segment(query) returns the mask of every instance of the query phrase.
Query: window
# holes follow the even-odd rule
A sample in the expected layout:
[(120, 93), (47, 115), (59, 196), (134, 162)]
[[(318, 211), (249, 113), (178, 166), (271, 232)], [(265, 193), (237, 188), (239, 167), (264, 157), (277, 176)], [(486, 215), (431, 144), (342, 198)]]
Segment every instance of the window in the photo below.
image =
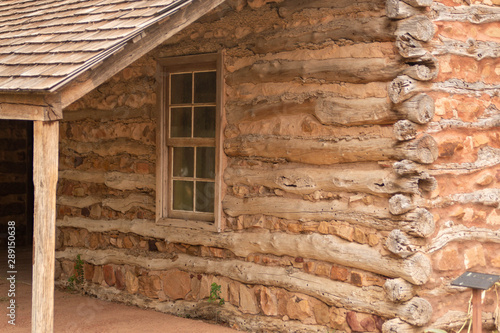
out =
[(221, 202), (221, 137), (220, 133), (222, 114), (222, 75), (221, 70), (222, 54), (212, 54), (208, 55), (179, 57), (159, 60), (162, 83), (160, 95), (160, 105), (158, 147), (159, 165), (157, 175), (157, 221), (162, 224), (220, 230)]

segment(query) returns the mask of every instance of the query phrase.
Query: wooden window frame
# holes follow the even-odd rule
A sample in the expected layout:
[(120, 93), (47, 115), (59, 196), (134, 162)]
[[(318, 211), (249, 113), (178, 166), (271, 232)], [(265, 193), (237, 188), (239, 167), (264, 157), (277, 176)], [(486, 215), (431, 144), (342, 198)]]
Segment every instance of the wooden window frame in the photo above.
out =
[[(166, 58), (157, 59), (158, 87), (157, 145), (156, 202), (156, 224), (195, 229), (200, 229), (212, 231), (222, 231), (222, 184), (223, 162), (223, 137), (221, 131), (223, 120), (224, 93), (223, 52), (212, 54), (206, 54)], [(209, 222), (195, 217), (202, 217), (204, 213), (185, 213), (183, 218), (170, 214), (168, 207), (172, 201), (171, 194), (171, 189), (169, 185), (170, 161), (169, 150), (167, 144), (169, 130), (168, 129), (169, 123), (167, 106), (168, 104), (169, 74), (187, 71), (203, 71), (206, 70), (216, 70), (216, 119), (215, 138), (211, 139), (202, 138), (188, 139), (192, 142), (198, 141), (202, 143), (213, 140), (215, 148), (215, 181), (214, 210), (214, 222)], [(181, 143), (188, 140), (180, 138), (169, 139)]]

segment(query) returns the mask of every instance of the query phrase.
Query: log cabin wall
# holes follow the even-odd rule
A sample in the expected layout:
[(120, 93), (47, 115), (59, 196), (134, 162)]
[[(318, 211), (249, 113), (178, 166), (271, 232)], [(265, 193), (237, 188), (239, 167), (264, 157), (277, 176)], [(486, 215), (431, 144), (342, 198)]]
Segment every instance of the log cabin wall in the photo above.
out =
[[(466, 18), (480, 7), (434, 1), (299, 1), (231, 0), (191, 26), (65, 110), (61, 130), (60, 176), (58, 188), (58, 279), (64, 284), (73, 274), (77, 254), (85, 261), (85, 290), (102, 298), (112, 299), (183, 316), (217, 318), (237, 328), (253, 331), (423, 332), (424, 327), (458, 328), (466, 314), (447, 310), (465, 311), (469, 293), (450, 287), (448, 283), (467, 268), (498, 273), (498, 195), (495, 189), (498, 154), (497, 120), (498, 58), (498, 32), (490, 19), (476, 23)], [(156, 111), (156, 58), (217, 52), (225, 49), (225, 110), (224, 143), (225, 160), (224, 232), (220, 233), (155, 225)], [(224, 307), (206, 302), (213, 282), (221, 286)], [(488, 326), (492, 327), (494, 303), (491, 293), (487, 295)], [(495, 13), (499, 8), (491, 4), (480, 9)], [(474, 41), (467, 40), (469, 31), (475, 31)], [(480, 74), (473, 74), (469, 68), (481, 68)]]

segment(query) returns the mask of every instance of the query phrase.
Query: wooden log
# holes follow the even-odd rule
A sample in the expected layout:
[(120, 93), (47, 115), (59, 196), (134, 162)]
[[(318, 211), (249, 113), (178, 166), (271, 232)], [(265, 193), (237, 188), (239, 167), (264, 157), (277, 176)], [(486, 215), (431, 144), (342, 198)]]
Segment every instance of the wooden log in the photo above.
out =
[(361, 192), (365, 193), (382, 194), (408, 193), (417, 194), (423, 188), (419, 188), (420, 176), (416, 175), (401, 177), (391, 169), (383, 169), (371, 164), (367, 166), (352, 165), (348, 168), (333, 165), (327, 168), (317, 168), (299, 167), (261, 170), (257, 169), (230, 167), (225, 169), (224, 180), (228, 186), (243, 185), (249, 186), (262, 185), (272, 189), (278, 188), (286, 192), (300, 194), (311, 194), (318, 190), (329, 191)]
[(487, 23), (500, 22), (500, 8), (493, 6), (480, 5), (460, 6), (449, 6), (439, 3), (434, 3), (432, 7), (433, 13), (433, 20), (437, 21), (456, 22), (469, 22), (475, 24), (483, 24)]
[(421, 43), (414, 38), (408, 34), (397, 35), (395, 44), (397, 49), (399, 53), (402, 57), (412, 59), (424, 57), (428, 52), (422, 45)]
[(422, 93), (415, 96), (407, 100), (400, 104), (394, 106), (395, 110), (409, 120), (418, 124), (425, 124), (432, 120), (434, 116), (435, 110), (434, 100), (430, 96), (426, 94)]
[(402, 258), (407, 258), (416, 253), (416, 247), (412, 245), (408, 237), (399, 230), (395, 228), (389, 235), (386, 240), (385, 244), (388, 250), (393, 253)]
[(426, 164), (434, 163), (438, 156), (438, 149), (435, 141), (430, 135), (425, 135), (418, 139), (409, 142), (395, 143), (393, 139), (387, 138), (377, 138), (369, 140), (342, 140), (335, 143), (329, 139), (320, 140), (316, 139), (304, 139), (256, 135), (246, 135), (225, 140), (224, 145), (225, 153), (229, 156), (259, 157), (270, 159), (286, 159), (287, 161), (321, 165), (340, 163), (375, 161), (380, 161), (392, 159), (407, 159)]
[(420, 333), (424, 331), (419, 327), (414, 326), (398, 318), (394, 318), (385, 322), (382, 326), (382, 333)]
[(429, 62), (425, 64), (415, 64), (406, 69), (403, 73), (404, 74), (414, 79), (422, 81), (428, 81), (432, 80), (437, 77), (438, 73), (439, 73), (438, 68), (438, 62), (437, 61), (433, 62)]
[(55, 238), (56, 200), (58, 164), (59, 122), (49, 122), (35, 121), (33, 132), (34, 139), (33, 150), (33, 180), (35, 193), (33, 234), (34, 240), (34, 253), (32, 301), (31, 328), (32, 332), (53, 332), (54, 314), (53, 310), (54, 300), (54, 284)]
[(263, 214), (291, 220), (308, 221), (341, 220), (349, 222), (353, 224), (365, 226), (381, 230), (392, 230), (395, 228), (399, 228), (410, 234), (420, 237), (426, 237), (433, 233), (435, 227), (432, 215), (426, 210), (421, 208), (403, 215), (396, 217), (389, 213), (386, 208), (379, 208), (371, 206), (364, 206), (350, 207), (348, 202), (337, 200), (312, 202), (299, 199), (294, 199), (279, 197), (256, 197), (240, 199), (229, 195), (226, 195), (223, 201), (223, 209), (229, 216), (236, 217), (242, 215), (254, 215)]
[(334, 41), (347, 39), (356, 42), (388, 42), (394, 40), (394, 25), (387, 17), (369, 17), (367, 18), (358, 18), (354, 20), (351, 18), (345, 18), (335, 19), (325, 24), (317, 25), (310, 25), (307, 27), (289, 28), (268, 34), (261, 34), (253, 46), (247, 46), (250, 50), (257, 54), (275, 53), (279, 52), (295, 50), (300, 46), (309, 44), (320, 44), (330, 40)]
[(479, 242), (500, 244), (500, 230), (493, 230), (485, 228), (469, 227), (462, 225), (457, 225), (444, 229), (440, 230), (438, 234), (427, 247), (426, 252), (428, 253), (432, 253), (441, 249), (451, 242), (477, 241)]
[(396, 78), (389, 84), (388, 89), (388, 95), (392, 102), (396, 104), (401, 103), (409, 99), (420, 92), (424, 90), (423, 86), (419, 85), (418, 81), (405, 75), (401, 75)]
[(472, 38), (468, 38), (465, 42), (463, 41), (449, 38), (440, 35), (439, 38), (442, 44), (433, 43), (432, 54), (437, 55), (441, 55), (452, 54), (462, 56), (475, 58), (478, 61), (485, 58), (500, 58), (500, 43), (491, 41), (478, 41)]
[(423, 326), (430, 320), (432, 313), (432, 307), (426, 300), (416, 297), (405, 303), (399, 304), (387, 301), (385, 293), (381, 287), (357, 287), (350, 284), (336, 281), (330, 279), (308, 274), (295, 269), (272, 266), (265, 266), (238, 260), (230, 260), (218, 261), (199, 257), (195, 257), (180, 253), (174, 258), (151, 258), (127, 254), (122, 250), (87, 250), (67, 248), (64, 252), (57, 252), (57, 259), (68, 259), (80, 254), (83, 261), (96, 265), (117, 264), (133, 265), (152, 270), (159, 270), (180, 269), (191, 273), (221, 275), (245, 284), (253, 284), (271, 286), (305, 294), (315, 297), (329, 305), (386, 317), (398, 317), (417, 325)]
[(468, 82), (464, 80), (460, 79), (450, 79), (443, 82), (437, 82), (433, 83), (432, 90), (445, 92), (451, 94), (462, 94), (471, 96), (475, 96), (479, 98), (485, 94), (491, 97), (496, 96), (500, 88), (500, 84), (486, 84), (482, 81), (472, 82)]
[(400, 215), (405, 213), (415, 208), (415, 206), (412, 201), (411, 197), (401, 194), (397, 194), (393, 196), (392, 196), (390, 200), (389, 201), (389, 211), (394, 215)]
[(124, 197), (106, 197), (89, 195), (84, 197), (65, 196), (63, 195), (57, 197), (57, 204), (67, 206), (81, 208), (89, 207), (96, 204), (100, 204), (104, 207), (108, 207), (116, 211), (124, 213), (135, 207), (139, 207), (146, 210), (155, 212), (155, 200), (153, 196), (141, 193), (131, 193)]
[(426, 42), (430, 41), (433, 37), (435, 33), (435, 28), (432, 22), (427, 16), (423, 15), (417, 15), (397, 22), (397, 28), (394, 35), (405, 35), (407, 34), (420, 41)]
[(420, 9), (412, 6), (401, 0), (386, 0), (386, 14), (389, 18), (394, 19), (402, 19), (410, 17), (416, 15), (422, 14), (424, 12)]
[(155, 175), (145, 174), (125, 173), (113, 171), (111, 172), (99, 172), (80, 170), (61, 170), (59, 173), (59, 179), (66, 179), (81, 182), (105, 184), (107, 187), (120, 190), (133, 190), (142, 189), (155, 190)]
[(410, 5), (414, 7), (428, 7), (432, 5), (433, 4), (433, 0), (402, 0), (405, 2)]
[(274, 117), (288, 115), (313, 114), (315, 109), (316, 101), (315, 99), (309, 99), (303, 102), (281, 102), (275, 103), (263, 102), (256, 104), (237, 105), (233, 103), (229, 103), (225, 105), (226, 113), (226, 119), (229, 124), (238, 124), (245, 121), (257, 121)]
[(400, 120), (394, 124), (393, 131), (395, 138), (400, 141), (406, 141), (411, 140), (416, 138), (417, 134), (417, 128), (416, 124), (408, 120)]
[(231, 86), (238, 85), (244, 83), (251, 83), (256, 84), (266, 82), (287, 82), (295, 79), (300, 80), (315, 79), (330, 82), (370, 83), (376, 81), (388, 82), (398, 75), (404, 72), (408, 65), (404, 64), (397, 60), (389, 60), (386, 58), (339, 58), (337, 59), (281, 60), (274, 60), (267, 62), (260, 62), (240, 69), (226, 76), (226, 83)]
[(293, 1), (287, 1), (279, 4), (279, 13), (281, 17), (288, 18), (294, 13), (299, 12), (305, 9), (323, 9), (331, 11), (334, 10), (345, 15), (350, 13), (371, 12), (371, 11), (375, 12), (383, 9), (383, 5), (380, 1), (362, 0), (358, 0), (354, 1), (350, 0), (339, 0), (332, 2), (328, 0), (295, 0)]
[(420, 189), (425, 192), (431, 192), (437, 189), (438, 185), (437, 180), (432, 176), (426, 172), (421, 172), (419, 175), (419, 182), (418, 180), (419, 185), (419, 189)]
[(396, 279), (389, 279), (385, 282), (383, 287), (389, 299), (394, 302), (403, 302), (409, 300), (415, 296), (415, 291), (412, 284), (409, 283), (403, 279), (398, 278)]
[(82, 154), (89, 154), (93, 153), (102, 156), (110, 156), (122, 154), (129, 154), (139, 156), (155, 156), (156, 154), (154, 145), (149, 145), (127, 138), (119, 138), (114, 140), (107, 140), (99, 142), (80, 142), (73, 140), (61, 140), (61, 144), (64, 150), (70, 150)]
[(403, 260), (381, 255), (379, 251), (366, 245), (348, 242), (332, 235), (308, 234), (297, 235), (284, 233), (258, 232), (229, 232), (219, 233), (200, 230), (163, 226), (146, 220), (96, 220), (85, 218), (70, 218), (66, 217), (62, 220), (58, 220), (58, 226), (67, 227), (84, 228), (92, 232), (119, 231), (125, 233), (133, 233), (147, 237), (164, 239), (169, 242), (182, 244), (199, 245), (228, 249), (240, 257), (245, 257), (253, 253), (272, 254), (278, 256), (287, 256), (309, 258), (355, 268), (394, 278), (400, 277), (413, 284), (420, 285), (428, 281), (431, 271), (430, 261), (425, 255), (418, 253), (411, 257)]

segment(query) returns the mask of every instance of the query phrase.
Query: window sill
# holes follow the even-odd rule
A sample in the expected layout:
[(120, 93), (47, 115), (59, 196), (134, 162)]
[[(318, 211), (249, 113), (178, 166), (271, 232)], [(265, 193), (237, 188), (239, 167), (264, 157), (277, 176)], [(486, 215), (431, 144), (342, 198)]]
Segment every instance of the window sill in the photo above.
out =
[(203, 230), (214, 232), (221, 232), (217, 228), (214, 222), (199, 221), (193, 220), (189, 220), (169, 218), (161, 218), (156, 221), (157, 225), (167, 226), (171, 226), (181, 228)]

